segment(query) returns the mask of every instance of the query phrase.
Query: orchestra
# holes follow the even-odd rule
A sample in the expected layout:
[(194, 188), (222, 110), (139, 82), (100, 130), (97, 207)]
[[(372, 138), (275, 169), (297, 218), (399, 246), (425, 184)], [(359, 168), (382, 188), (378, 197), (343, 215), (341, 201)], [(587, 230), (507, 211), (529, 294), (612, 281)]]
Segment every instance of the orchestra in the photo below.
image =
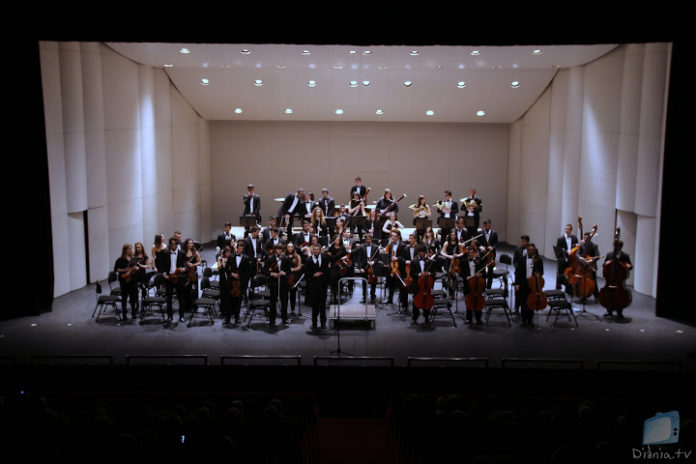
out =
[[(398, 293), (399, 312), (411, 313), (411, 323), (416, 326), (422, 314), (426, 325), (430, 323), (433, 284), (438, 281), (448, 300), (457, 299), (457, 290), (462, 290), (466, 307), (464, 318), (469, 325), (481, 325), (486, 290), (492, 288), (499, 236), (488, 217), (478, 226), (483, 201), (472, 186), (459, 207), (450, 190), (444, 190), (443, 198), (430, 205), (422, 193), (411, 207), (413, 227), (411, 234), (398, 219), (398, 203), (406, 194), (396, 201), (387, 187), (382, 198), (368, 205), (366, 199), (369, 190), (357, 176), (347, 202), (338, 205), (327, 188), (321, 188), (321, 197), (315, 201), (312, 194), (303, 188), (276, 200), (282, 203), (278, 216), (270, 215), (268, 227), (260, 228), (260, 198), (250, 183), (243, 199), (245, 216), (254, 216), (258, 224), (245, 227), (244, 238), (237, 239), (228, 220), (215, 238), (215, 272), (218, 276), (220, 292), (219, 304), (225, 327), (239, 324), (242, 304), (247, 302), (249, 282), (257, 274), (263, 274), (270, 299), (269, 325), (274, 328), (278, 315), (285, 326), (296, 317), (298, 293), (304, 292), (304, 302), (312, 307), (312, 330), (326, 327), (326, 303), (343, 304), (339, 283), (343, 277), (362, 277), (361, 305), (378, 304), (377, 288), (383, 288), (380, 306), (394, 306), (394, 294)], [(193, 239), (182, 240), (182, 233), (177, 230), (167, 242), (162, 234), (156, 234), (149, 257), (142, 243), (125, 244), (114, 266), (121, 289), (121, 319), (126, 321), (128, 305), (134, 318), (138, 315), (139, 289), (144, 299), (153, 280), (166, 297), (167, 322), (173, 321), (173, 294), (177, 295), (180, 323), (194, 310), (193, 303), (198, 294), (198, 269), (203, 261)], [(623, 310), (630, 302), (630, 292), (623, 285), (632, 266), (629, 255), (622, 250), (623, 242), (616, 238), (612, 251), (605, 256), (603, 270), (607, 284), (600, 294), (597, 282), (597, 261), (601, 258), (598, 246), (592, 241), (597, 229), (583, 233), (579, 217), (581, 241), (573, 233), (573, 225), (567, 224), (553, 246), (557, 261), (556, 290), (565, 285), (566, 292), (585, 304), (591, 294), (607, 308), (605, 317), (624, 322)], [(533, 327), (533, 313), (541, 309), (529, 302), (543, 291), (543, 260), (528, 235), (523, 234), (511, 260), (514, 270), (514, 307), (524, 327)], [(431, 205), (438, 214), (438, 230), (433, 229)], [(302, 219), (302, 229), (293, 228), (294, 218)], [(354, 280), (347, 283), (348, 294), (352, 297)], [(157, 273), (162, 279), (150, 280)]]

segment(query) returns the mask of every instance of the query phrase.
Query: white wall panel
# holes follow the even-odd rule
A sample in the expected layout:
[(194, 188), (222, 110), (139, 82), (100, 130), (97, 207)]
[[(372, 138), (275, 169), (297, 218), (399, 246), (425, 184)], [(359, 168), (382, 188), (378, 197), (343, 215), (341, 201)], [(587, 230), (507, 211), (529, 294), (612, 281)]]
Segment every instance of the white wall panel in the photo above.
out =
[(88, 211), (88, 240), (89, 246), (90, 272), (89, 281), (93, 282), (104, 279), (108, 277), (108, 271), (112, 269), (116, 257), (112, 257), (109, 252), (108, 214), (106, 205), (102, 207), (90, 208)]
[(80, 45), (76, 42), (61, 42), (59, 46), (61, 92), (63, 127), (65, 150), (66, 199), (68, 212), (72, 213), (87, 210), (87, 172), (85, 146), (85, 133)]
[(564, 188), (562, 210), (562, 223), (577, 224), (577, 219), (579, 215), (578, 206), (580, 187), (580, 172), (582, 145), (582, 131), (584, 88), (584, 68), (571, 68), (568, 74), (568, 89), (566, 123), (566, 130), (564, 138), (564, 149), (563, 184)]
[(70, 277), (70, 289), (76, 289), (80, 288), (86, 284), (86, 256), (83, 213), (76, 213), (74, 214), (69, 214), (67, 219), (68, 229), (68, 245), (70, 256), (70, 265), (69, 269)]
[(216, 232), (217, 227), (213, 227), (212, 204), (212, 183), (211, 160), (210, 137), (210, 128), (209, 123), (201, 118), (198, 119), (199, 165), (200, 214), (200, 225), (199, 238), (204, 242), (215, 239), (217, 235)]
[(72, 290), (70, 273), (71, 260), (69, 232), (68, 225), (68, 214), (52, 215), (51, 222), (53, 249), (54, 273), (54, 296), (59, 296)]

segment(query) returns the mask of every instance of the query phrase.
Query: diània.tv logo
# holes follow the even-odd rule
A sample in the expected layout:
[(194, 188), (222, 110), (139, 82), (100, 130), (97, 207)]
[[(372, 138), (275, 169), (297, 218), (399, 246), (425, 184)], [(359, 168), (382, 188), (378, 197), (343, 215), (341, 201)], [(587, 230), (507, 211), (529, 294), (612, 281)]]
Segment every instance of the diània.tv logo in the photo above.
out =
[(661, 446), (655, 447), (657, 445), (668, 445), (678, 443), (680, 427), (679, 411), (672, 411), (664, 413), (658, 413), (653, 417), (649, 418), (644, 421), (643, 432), (643, 448), (632, 448), (632, 459), (669, 460), (689, 459), (692, 453), (692, 450), (675, 449), (671, 447), (664, 449)]

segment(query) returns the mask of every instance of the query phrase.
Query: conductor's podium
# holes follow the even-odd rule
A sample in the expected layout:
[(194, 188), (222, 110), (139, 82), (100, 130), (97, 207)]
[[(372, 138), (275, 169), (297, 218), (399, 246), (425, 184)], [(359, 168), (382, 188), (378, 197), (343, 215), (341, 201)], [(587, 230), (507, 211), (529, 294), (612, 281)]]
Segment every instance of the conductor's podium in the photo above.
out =
[(359, 327), (367, 327), (374, 329), (376, 325), (376, 313), (375, 304), (364, 304), (357, 302), (349, 301), (344, 304), (339, 305), (335, 304), (331, 304), (328, 309), (328, 318), (330, 328), (335, 328), (337, 324), (341, 324), (341, 327), (345, 327), (350, 324)]

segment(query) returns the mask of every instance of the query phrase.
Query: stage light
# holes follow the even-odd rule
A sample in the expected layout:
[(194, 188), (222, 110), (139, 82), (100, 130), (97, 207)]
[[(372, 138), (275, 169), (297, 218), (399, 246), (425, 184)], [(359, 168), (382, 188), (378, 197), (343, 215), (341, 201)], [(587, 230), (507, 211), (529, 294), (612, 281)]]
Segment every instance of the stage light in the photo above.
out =
[(343, 113), (343, 110), (341, 109), (337, 109), (336, 111), (335, 109), (335, 114), (340, 115), (344, 114)]
[(301, 51), (301, 54), (306, 56), (311, 54), (311, 51), (305, 49)]
[(349, 54), (353, 55), (357, 54), (357, 51), (355, 50), (351, 50), (350, 49)]
[(465, 88), (467, 85), (468, 84), (464, 81), (460, 81), (457, 83), (457, 87), (460, 88)]
[(544, 52), (543, 51), (539, 49), (536, 49), (532, 51), (532, 54), (535, 55), (540, 55)]
[(343, 65), (335, 65), (334, 64), (333, 69), (337, 70), (341, 70), (343, 69)]
[(412, 81), (407, 81), (409, 80), (405, 81), (404, 81), (403, 85), (407, 87), (409, 87), (413, 84)]
[(372, 52), (369, 50), (365, 50), (364, 52), (363, 50), (363, 55), (370, 55)]
[(474, 50), (469, 53), (473, 56), (478, 56), (482, 53), (478, 50)]
[(520, 85), (519, 81), (512, 81), (510, 85), (513, 88), (518, 88)]
[(480, 117), (485, 116), (485, 111), (481, 110), (480, 110), (476, 112), (476, 115)]
[(242, 49), (241, 52), (244, 55), (248, 55), (252, 52), (248, 49)]
[(201, 79), (201, 84), (205, 86), (209, 85), (210, 81), (208, 80), (210, 79), (204, 78)]
[(362, 81), (362, 83), (364, 86), (368, 86), (370, 85), (370, 81), (366, 80)]
[(261, 86), (263, 85), (263, 81), (259, 79), (258, 79), (254, 81), (254, 85), (257, 86)]
[(190, 52), (191, 51), (187, 48), (181, 48), (179, 51), (179, 53), (184, 54), (189, 54)]
[(427, 110), (426, 113), (426, 115), (430, 116), (434, 115), (434, 111), (432, 110)]
[(416, 50), (412, 50), (410, 53), (411, 56), (417, 56), (421, 53), (420, 52)]
[(173, 64), (166, 63), (168, 64), (164, 64), (163, 67), (168, 68), (173, 67)]
[(379, 115), (380, 115), (384, 114), (383, 110), (379, 109), (377, 111), (376, 109), (376, 114)]
[(244, 111), (240, 108), (237, 108), (233, 111), (237, 114), (240, 114)]
[(315, 80), (309, 80), (308, 82), (308, 86), (311, 87), (316, 87), (317, 84)]
[(356, 87), (358, 86), (358, 82), (354, 80), (349, 82), (350, 87)]
[(291, 108), (287, 108), (285, 111), (286, 114), (293, 114), (293, 110)]

